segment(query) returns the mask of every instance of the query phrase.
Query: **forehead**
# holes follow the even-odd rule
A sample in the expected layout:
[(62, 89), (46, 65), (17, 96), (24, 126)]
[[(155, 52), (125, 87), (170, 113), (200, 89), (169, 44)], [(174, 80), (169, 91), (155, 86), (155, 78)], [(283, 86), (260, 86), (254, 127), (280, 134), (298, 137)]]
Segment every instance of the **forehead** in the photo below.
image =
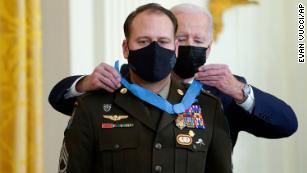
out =
[(165, 14), (161, 12), (158, 12), (144, 11), (135, 16), (135, 17), (132, 22), (130, 28), (130, 37), (145, 36), (149, 36), (149, 37), (153, 36), (164, 37), (174, 37), (174, 27), (172, 22), (170, 18)]
[(207, 36), (209, 31), (209, 29), (210, 21), (208, 16), (202, 13), (180, 13), (175, 15), (178, 21), (178, 27), (177, 34), (186, 34), (198, 36)]

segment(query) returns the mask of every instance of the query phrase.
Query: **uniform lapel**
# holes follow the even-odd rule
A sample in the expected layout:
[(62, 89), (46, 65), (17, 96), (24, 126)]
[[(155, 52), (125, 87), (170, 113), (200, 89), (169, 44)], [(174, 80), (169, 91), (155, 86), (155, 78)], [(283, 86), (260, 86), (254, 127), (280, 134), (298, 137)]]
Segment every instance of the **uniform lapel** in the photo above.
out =
[(117, 92), (115, 97), (114, 102), (115, 104), (123, 109), (128, 113), (153, 130), (155, 130), (155, 126), (151, 119), (150, 115), (143, 102), (144, 101), (142, 101), (133, 95), (128, 91), (125, 93)]
[[(174, 80), (172, 78), (170, 88), (167, 100), (172, 104), (175, 104), (180, 103), (183, 96), (179, 94), (178, 90), (185, 91), (183, 85), (181, 85)], [(158, 131), (160, 131), (168, 125), (174, 121), (177, 115), (171, 114), (166, 113), (168, 112), (163, 112), (161, 118), (158, 129)]]

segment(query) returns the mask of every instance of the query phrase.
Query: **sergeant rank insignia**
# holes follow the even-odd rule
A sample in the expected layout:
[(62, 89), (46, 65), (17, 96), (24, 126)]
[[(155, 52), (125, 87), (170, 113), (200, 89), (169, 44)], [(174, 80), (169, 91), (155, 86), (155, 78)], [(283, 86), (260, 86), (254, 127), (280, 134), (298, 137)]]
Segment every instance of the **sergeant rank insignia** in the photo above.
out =
[(178, 114), (178, 115), (175, 121), (177, 127), (181, 129), (181, 130), (186, 127), (189, 128), (205, 129), (205, 123), (202, 115), (201, 108), (199, 105), (192, 105), (192, 106), (185, 111), (185, 112)]

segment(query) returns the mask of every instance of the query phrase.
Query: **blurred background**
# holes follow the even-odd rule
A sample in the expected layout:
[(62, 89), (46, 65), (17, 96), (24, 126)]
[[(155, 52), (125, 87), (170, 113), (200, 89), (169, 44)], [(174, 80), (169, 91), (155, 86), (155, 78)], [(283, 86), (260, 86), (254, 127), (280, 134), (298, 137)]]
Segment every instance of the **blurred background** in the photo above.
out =
[[(124, 35), (122, 27), (126, 16), (137, 7), (145, 3), (156, 2), (168, 8), (181, 3), (192, 3), (208, 9), (214, 2), (222, 6), (221, 17), (213, 16), (215, 20), (221, 20), (223, 26), (212, 46), (212, 51), (207, 63), (221, 63), (228, 64), (233, 73), (246, 77), (249, 83), (280, 98), (292, 106), (300, 123), (297, 132), (289, 138), (277, 139), (270, 139), (258, 138), (244, 132), (240, 133), (233, 154), (234, 173), (307, 173), (307, 120), (306, 113), (307, 91), (307, 64), (297, 64), (297, 12), (297, 7), (300, 2), (307, 6), (307, 0), (258, 0), (251, 3), (247, 0), (156, 0), (152, 1), (146, 0), (68, 0), (19, 0), (12, 1), (0, 0), (0, 82), (0, 172), (6, 173), (17, 172), (39, 172), (52, 173), (57, 172), (59, 156), (63, 138), (63, 133), (68, 121), (69, 117), (53, 110), (48, 101), (49, 92), (58, 81), (70, 75), (91, 73), (95, 66), (102, 62), (113, 65), (115, 60), (120, 59), (124, 63), (121, 46)], [(17, 18), (26, 14), (30, 14), (31, 20), (27, 17), (20, 21), (13, 19), (7, 28), (4, 24), (12, 10)], [(4, 41), (14, 36), (5, 33), (14, 32), (16, 38), (10, 42)], [(11, 87), (14, 78), (22, 81)], [(22, 31), (15, 31), (15, 27), (23, 27)], [(16, 91), (26, 91), (22, 95)], [(16, 102), (16, 98), (22, 98), (20, 102)], [(22, 54), (22, 47), (27, 50)], [(20, 26), (15, 23), (22, 22)], [(32, 101), (27, 100), (30, 96)], [(16, 44), (21, 46), (16, 48)], [(30, 78), (30, 82), (25, 81)], [(13, 94), (14, 99), (10, 98)]]

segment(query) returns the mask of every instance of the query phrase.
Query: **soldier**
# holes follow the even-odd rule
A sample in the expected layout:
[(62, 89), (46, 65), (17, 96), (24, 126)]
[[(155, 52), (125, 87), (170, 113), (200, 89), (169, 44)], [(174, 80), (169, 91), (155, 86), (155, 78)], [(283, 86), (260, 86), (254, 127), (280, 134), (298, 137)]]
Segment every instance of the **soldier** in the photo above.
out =
[[(235, 146), (240, 130), (257, 136), (271, 139), (287, 137), (293, 134), (297, 130), (298, 124), (295, 113), (291, 107), (287, 103), (280, 99), (247, 83), (247, 80), (241, 76), (233, 75), (229, 67), (225, 64), (204, 64), (210, 53), (212, 42), (212, 19), (210, 14), (200, 7), (190, 4), (182, 4), (174, 6), (171, 10), (178, 20), (178, 29), (176, 34), (179, 44), (177, 61), (172, 73), (172, 76), (178, 81), (189, 82), (195, 78), (203, 83), (203, 88), (220, 99), (223, 105), (224, 114), (227, 118), (229, 124), (233, 147)], [(62, 80), (54, 87), (50, 94), (49, 99), (50, 103), (56, 110), (70, 116), (73, 110), (73, 105), (78, 95), (94, 90), (101, 89), (111, 92), (120, 87), (119, 76), (115, 69), (107, 64), (102, 63), (96, 67), (92, 74), (85, 76), (72, 76)], [(122, 65), (122, 71), (127, 73), (127, 65)]]
[[(59, 172), (67, 173), (98, 172), (110, 173), (135, 172), (143, 172), (195, 173), (212, 172), (224, 173), (232, 172), (231, 158), (232, 148), (227, 121), (222, 113), (220, 102), (214, 96), (204, 93), (198, 95), (195, 103), (185, 111), (178, 114), (170, 113), (159, 109), (141, 100), (135, 96), (126, 88), (122, 87), (113, 93), (101, 90), (88, 93), (78, 98), (74, 112), (66, 130), (60, 159)], [(128, 59), (129, 73), (126, 77), (128, 81), (139, 85), (159, 95), (172, 104), (180, 102), (186, 93), (186, 88), (170, 78), (170, 74), (175, 64), (178, 45), (175, 35), (177, 28), (177, 21), (174, 15), (168, 10), (157, 4), (151, 3), (138, 8), (127, 17), (124, 25), (125, 39), (122, 46), (124, 57)]]

